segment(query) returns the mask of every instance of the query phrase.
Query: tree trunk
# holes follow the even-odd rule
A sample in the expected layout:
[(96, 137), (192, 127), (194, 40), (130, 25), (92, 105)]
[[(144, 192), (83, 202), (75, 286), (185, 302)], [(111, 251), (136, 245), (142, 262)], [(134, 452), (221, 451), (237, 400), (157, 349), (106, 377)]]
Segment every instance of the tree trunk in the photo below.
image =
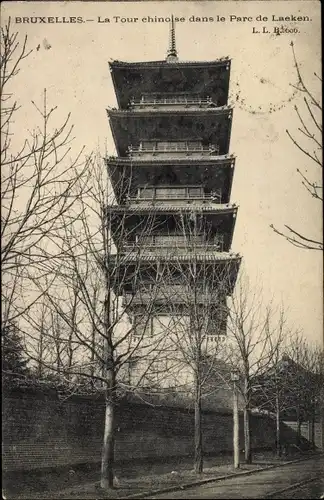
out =
[(297, 418), (297, 427), (296, 438), (296, 442), (297, 446), (300, 446), (301, 438), (301, 420), (299, 416)]
[(323, 452), (324, 450), (324, 384), (320, 392), (320, 396), (319, 400), (320, 406), (319, 410), (320, 416), (320, 446)]
[(101, 477), (100, 486), (104, 489), (113, 488), (114, 484), (114, 448), (115, 444), (114, 423), (114, 415), (116, 395), (116, 388), (114, 356), (112, 341), (111, 316), (111, 292), (109, 284), (109, 277), (107, 274), (107, 284), (106, 295), (104, 305), (105, 329), (105, 336), (103, 348), (103, 356), (106, 364), (103, 368), (103, 372), (106, 380), (105, 407), (104, 437), (103, 442), (101, 468)]
[(279, 396), (277, 392), (276, 397), (276, 452), (278, 457), (282, 456), (281, 455), (281, 424), (280, 411)]
[(236, 383), (234, 380), (233, 389), (233, 440), (234, 468), (236, 469), (240, 467), (240, 458), (239, 437), (239, 422), (238, 399), (238, 395), (237, 390)]
[(310, 419), (308, 421), (308, 440), (311, 446), (311, 448), (315, 448), (315, 419), (314, 415), (311, 415)]
[(201, 390), (199, 377), (197, 377), (196, 381), (195, 408), (195, 412), (194, 416), (195, 420), (195, 446), (194, 465), (194, 469), (197, 474), (201, 474), (203, 470), (203, 456), (202, 433), (202, 415), (201, 394)]
[(104, 489), (113, 488), (114, 484), (114, 453), (115, 449), (114, 428), (114, 411), (115, 411), (113, 394), (114, 390), (113, 386), (107, 383), (105, 399), (105, 410), (104, 433), (102, 452), (101, 469), (101, 479), (100, 486)]
[(42, 324), (41, 326), (39, 342), (39, 349), (37, 367), (37, 375), (39, 379), (41, 379), (43, 375), (43, 335), (44, 329)]
[(245, 463), (250, 464), (252, 463), (252, 459), (251, 440), (250, 417), (250, 410), (249, 408), (245, 406), (244, 411), (244, 442), (245, 452), (244, 450), (245, 456)]

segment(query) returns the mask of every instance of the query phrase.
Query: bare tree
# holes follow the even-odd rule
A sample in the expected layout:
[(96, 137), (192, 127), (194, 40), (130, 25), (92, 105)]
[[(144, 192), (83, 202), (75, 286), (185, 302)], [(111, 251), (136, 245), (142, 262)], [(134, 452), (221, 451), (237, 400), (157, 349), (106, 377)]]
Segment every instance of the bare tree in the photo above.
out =
[(233, 368), (239, 369), (241, 382), (237, 384), (243, 398), (244, 410), (244, 446), (246, 463), (252, 463), (251, 434), (250, 418), (253, 398), (253, 389), (258, 383), (258, 377), (270, 367), (275, 359), (282, 342), (283, 327), (285, 320), (283, 311), (277, 311), (271, 303), (264, 307), (260, 290), (254, 289), (251, 285), (247, 277), (241, 274), (234, 293), (229, 302), (229, 319), (228, 324), (230, 357)]
[[(44, 368), (44, 363), (49, 362), (49, 358), (51, 354), (52, 349), (51, 343), (48, 337), (49, 321), (50, 312), (46, 306), (45, 302), (43, 301), (39, 304), (38, 311), (39, 315), (38, 320), (38, 330), (39, 334), (33, 339), (33, 347), (35, 359), (35, 369), (36, 375), (39, 380), (43, 379), (45, 375)], [(28, 352), (28, 350), (25, 344), (25, 351)], [(26, 344), (26, 337), (25, 342)]]
[[(78, 202), (79, 218), (72, 224), (65, 224), (66, 213), (61, 215), (61, 227), (56, 233), (56, 240), (60, 242), (61, 254), (52, 260), (53, 267), (51, 272), (55, 277), (55, 284), (50, 276), (33, 279), (54, 314), (64, 326), (57, 345), (71, 351), (72, 344), (78, 348), (78, 356), (74, 356), (73, 363), (66, 364), (61, 373), (73, 385), (73, 377), (82, 377), (101, 384), (105, 392), (105, 417), (101, 471), (101, 488), (110, 488), (114, 486), (115, 409), (120, 391), (131, 388), (125, 382), (122, 370), (138, 356), (158, 356), (159, 350), (154, 338), (146, 335), (146, 327), (153, 313), (155, 294), (143, 298), (140, 291), (142, 282), (149, 276), (155, 283), (158, 278), (157, 272), (149, 262), (145, 268), (142, 258), (145, 253), (144, 236), (150, 233), (155, 224), (154, 213), (148, 213), (146, 218), (138, 217), (131, 205), (116, 206), (115, 195), (101, 161), (97, 158), (89, 163), (89, 182)], [(35, 326), (32, 308), (28, 316), (29, 324)], [(46, 368), (58, 371), (58, 367), (47, 363)], [(130, 179), (122, 179), (126, 190)], [(145, 328), (137, 329), (139, 323)]]
[[(294, 64), (297, 76), (297, 85), (292, 85), (303, 97), (303, 109), (298, 104), (294, 106), (299, 125), (298, 129), (298, 135), (294, 132), (286, 130), (288, 137), (302, 154), (306, 163), (315, 168), (315, 173), (309, 174), (306, 167), (302, 169), (297, 168), (297, 171), (301, 178), (302, 184), (311, 197), (321, 202), (323, 201), (322, 170), (322, 105), (320, 100), (315, 93), (311, 91), (302, 74), (295, 54), (293, 42), (291, 42)], [(276, 233), (282, 236), (293, 245), (303, 249), (319, 250), (323, 250), (323, 242), (303, 233), (290, 225), (284, 224), (284, 230), (280, 230), (272, 225), (271, 226)], [(315, 72), (314, 74), (321, 84), (322, 80)]]
[(80, 188), (87, 172), (86, 165), (82, 158), (82, 151), (75, 154), (73, 159), (69, 158), (73, 153), (71, 144), (73, 130), (69, 115), (57, 126), (56, 107), (50, 107), (45, 89), (41, 106), (34, 102), (32, 104), (39, 118), (39, 124), (31, 131), (25, 130), (19, 119), (19, 106), (12, 87), (19, 72), (30, 53), (27, 48), (27, 36), (21, 41), (17, 32), (13, 32), (9, 23), (1, 29), (1, 82), (0, 86), (1, 102), (1, 254), (3, 278), (2, 297), (2, 320), (5, 324), (17, 320), (29, 306), (37, 300), (37, 296), (31, 293), (29, 275), (34, 274), (40, 275), (46, 272), (47, 261), (52, 258), (55, 247), (51, 244), (53, 236), (62, 223), (62, 216), (66, 214), (65, 224), (71, 224), (78, 214), (72, 212), (73, 206), (78, 197), (77, 187)]
[(276, 425), (276, 451), (278, 456), (281, 456), (282, 450), (282, 440), (281, 431), (283, 418), (291, 413), (295, 408), (295, 402), (294, 383), (295, 377), (294, 373), (291, 369), (291, 360), (286, 354), (284, 338), (287, 338), (290, 334), (283, 321), (280, 321), (278, 328), (286, 330), (279, 333), (283, 340), (282, 343), (276, 344), (270, 364), (266, 369), (264, 373), (262, 373), (255, 378), (255, 383), (252, 392), (252, 404), (258, 411), (267, 412), (272, 416), (275, 415)]
[[(291, 42), (294, 65), (297, 76), (297, 85), (294, 86), (298, 93), (303, 96), (303, 109), (299, 106), (295, 104), (295, 110), (298, 120), (299, 125), (298, 130), (298, 135), (286, 129), (286, 132), (289, 138), (300, 152), (305, 160), (311, 167), (315, 168), (315, 173), (309, 174), (307, 167), (302, 170), (298, 168), (297, 171), (300, 176), (302, 184), (311, 197), (321, 203), (323, 202), (322, 168), (323, 168), (322, 135), (322, 102), (310, 88), (303, 75), (296, 57), (293, 41)], [(283, 237), (289, 242), (298, 248), (312, 250), (323, 250), (323, 242), (320, 238), (315, 238), (287, 224), (284, 225), (284, 229), (280, 230), (272, 224), (270, 227), (278, 234)], [(324, 385), (321, 394), (322, 405), (321, 410), (322, 447), (324, 450)], [(315, 72), (314, 75), (321, 85), (323, 80)], [(324, 347), (324, 335), (323, 337), (323, 349)]]
[(79, 384), (76, 384), (76, 377), (70, 376), (70, 371), (80, 364), (82, 359), (80, 346), (75, 336), (78, 326), (83, 320), (84, 316), (82, 312), (81, 304), (78, 300), (78, 294), (75, 288), (66, 290), (65, 307), (66, 316), (70, 320), (65, 322), (51, 304), (47, 297), (50, 288), (47, 284), (44, 288), (46, 291), (38, 302), (28, 309), (21, 318), (20, 324), (25, 326), (24, 335), (24, 349), (30, 361), (30, 366), (31, 374), (37, 383), (56, 382), (62, 384), (73, 393), (76, 389), (80, 389)]
[(203, 399), (216, 392), (220, 381), (220, 373), (223, 366), (219, 358), (222, 352), (223, 340), (226, 330), (226, 320), (227, 316), (226, 295), (231, 293), (240, 261), (239, 257), (222, 252), (222, 235), (210, 231), (202, 214), (191, 207), (188, 209), (178, 209), (168, 214), (168, 227), (163, 234), (158, 229), (158, 236), (151, 235), (152, 240), (158, 238), (157, 243), (160, 247), (161, 279), (156, 299), (160, 325), (155, 326), (157, 331), (160, 326), (161, 335), (165, 340), (163, 346), (167, 364), (164, 369), (168, 372), (163, 384), (177, 386), (177, 391), (186, 391), (192, 398), (194, 409), (194, 468), (196, 473), (203, 473), (203, 443), (202, 410)]
[(288, 368), (290, 373), (290, 390), (292, 394), (291, 398), (293, 403), (292, 408), (297, 424), (297, 444), (299, 444), (301, 437), (301, 426), (303, 422), (307, 422), (309, 427), (309, 440), (314, 447), (314, 431), (315, 421), (321, 410), (321, 392), (323, 385), (323, 349), (315, 345), (315, 346), (309, 344), (305, 337), (299, 334), (292, 337), (286, 351), (289, 362)]

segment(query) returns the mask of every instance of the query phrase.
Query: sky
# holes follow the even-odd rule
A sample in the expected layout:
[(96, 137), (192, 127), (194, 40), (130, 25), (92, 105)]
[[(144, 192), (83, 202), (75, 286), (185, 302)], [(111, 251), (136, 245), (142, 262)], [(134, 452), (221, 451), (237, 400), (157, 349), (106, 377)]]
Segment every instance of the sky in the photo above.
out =
[[(69, 112), (74, 126), (74, 150), (84, 145), (89, 153), (99, 146), (101, 152), (115, 153), (106, 111), (107, 106), (117, 106), (108, 65), (108, 60), (139, 61), (164, 59), (168, 46), (168, 22), (147, 22), (147, 17), (184, 17), (185, 21), (176, 23), (176, 40), (180, 60), (212, 60), (226, 56), (232, 58), (230, 92), (234, 107), (230, 151), (237, 157), (231, 198), (239, 207), (232, 250), (243, 255), (245, 270), (251, 281), (262, 285), (265, 300), (284, 303), (289, 321), (293, 327), (302, 329), (309, 340), (321, 342), (323, 332), (323, 277), (321, 252), (301, 250), (292, 246), (273, 232), (270, 223), (280, 228), (287, 224), (311, 236), (320, 237), (322, 230), (322, 210), (320, 204), (311, 198), (302, 186), (296, 168), (307, 169), (315, 180), (316, 170), (288, 139), (285, 129), (298, 136), (294, 105), (303, 106), (302, 100), (291, 85), (297, 82), (290, 43), (293, 41), (303, 77), (315, 94), (320, 95), (321, 88), (313, 72), (320, 73), (321, 53), (320, 2), (310, 0), (280, 1), (211, 1), (206, 2), (39, 2), (4, 2), (2, 9), (2, 25), (10, 15), (12, 26), (22, 38), (27, 33), (29, 48), (34, 49), (16, 78), (14, 93), (22, 106), (19, 112), (19, 128), (24, 131), (35, 126), (36, 116), (31, 100), (40, 104), (44, 87), (51, 105), (58, 106), (57, 117), (62, 120)], [(82, 17), (83, 23), (61, 22), (63, 18)], [(37, 23), (21, 22), (31, 16), (38, 16)], [(274, 33), (274, 26), (288, 31), (279, 35)], [(214, 19), (207, 22), (197, 21), (203, 16)], [(292, 16), (305, 16), (305, 21), (296, 21)], [(54, 22), (48, 22), (47, 17), (54, 17)], [(292, 19), (281, 21), (280, 16)], [(38, 18), (46, 16), (45, 23)], [(269, 20), (258, 21), (260, 16)]]

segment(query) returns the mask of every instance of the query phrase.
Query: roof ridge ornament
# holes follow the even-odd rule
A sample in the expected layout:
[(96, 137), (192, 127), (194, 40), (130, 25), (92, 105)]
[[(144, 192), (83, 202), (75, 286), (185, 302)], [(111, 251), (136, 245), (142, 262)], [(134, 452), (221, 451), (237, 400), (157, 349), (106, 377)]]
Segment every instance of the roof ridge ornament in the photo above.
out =
[(169, 48), (167, 54), (166, 61), (169, 62), (177, 62), (178, 60), (178, 55), (176, 47), (175, 28), (174, 20), (174, 16), (172, 14), (171, 17), (170, 25), (169, 40)]

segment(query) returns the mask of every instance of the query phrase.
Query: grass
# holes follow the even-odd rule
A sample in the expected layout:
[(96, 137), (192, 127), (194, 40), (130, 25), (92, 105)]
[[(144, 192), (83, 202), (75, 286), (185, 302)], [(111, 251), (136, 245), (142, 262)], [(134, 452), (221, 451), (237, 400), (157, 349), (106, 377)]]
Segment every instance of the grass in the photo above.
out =
[[(116, 484), (114, 489), (107, 491), (101, 490), (99, 484), (99, 465), (78, 468), (74, 470), (43, 471), (43, 475), (27, 474), (28, 481), (19, 480), (5, 484), (5, 498), (10, 499), (52, 499), (99, 499), (104, 498), (113, 499), (124, 498), (130, 495), (143, 493), (149, 491), (171, 487), (180, 487), (185, 484), (201, 480), (206, 480), (239, 472), (232, 467), (232, 456), (224, 455), (223, 456), (211, 457), (206, 458), (204, 462), (204, 473), (196, 474), (192, 469), (193, 463), (191, 458), (169, 458), (159, 462), (139, 461), (133, 461), (126, 464), (120, 464), (116, 466)], [(242, 464), (240, 471), (256, 470), (260, 468), (289, 460), (299, 456), (278, 458), (272, 452), (254, 453), (254, 463), (250, 465)]]

